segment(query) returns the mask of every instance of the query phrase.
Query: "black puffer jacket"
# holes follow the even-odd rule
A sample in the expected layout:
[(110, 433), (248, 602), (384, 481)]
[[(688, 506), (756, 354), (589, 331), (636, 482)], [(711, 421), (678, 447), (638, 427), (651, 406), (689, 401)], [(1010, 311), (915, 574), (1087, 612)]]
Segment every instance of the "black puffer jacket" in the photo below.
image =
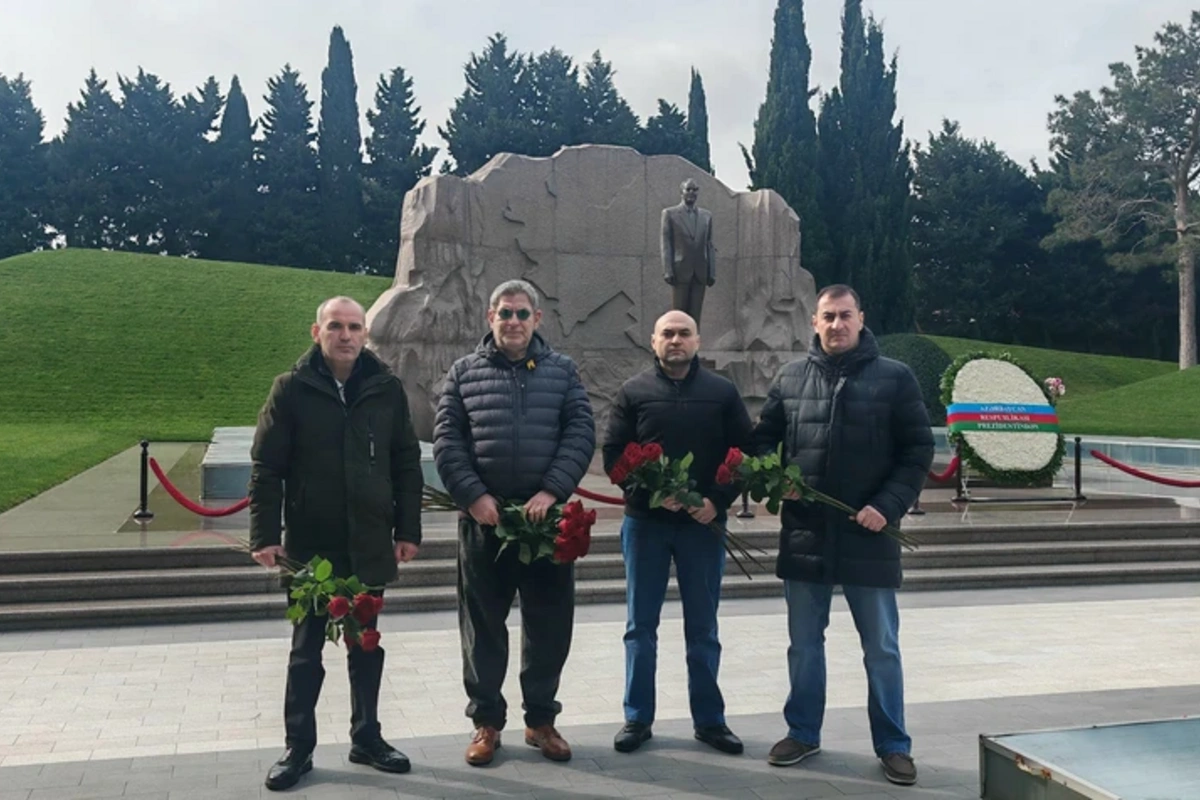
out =
[(535, 332), (525, 359), (515, 364), (498, 351), (489, 332), (474, 353), (456, 361), (450, 369), (437, 407), (434, 436), (434, 457), (439, 476), (458, 506), (464, 510), (486, 492), (507, 502), (524, 502), (544, 488), (562, 502), (570, 497), (587, 470), (595, 449), (595, 431), (591, 405), (575, 364), (568, 356), (555, 352)]
[[(933, 457), (934, 445), (929, 420), (916, 378), (905, 364), (879, 356), (878, 344), (869, 330), (864, 329), (857, 349), (837, 357), (826, 355), (815, 336), (807, 357), (785, 366), (772, 384), (755, 429), (756, 450), (771, 451), (782, 441), (787, 461), (800, 467), (807, 483), (855, 508), (871, 505), (896, 526), (920, 492)], [(899, 587), (901, 580), (899, 543), (884, 534), (874, 534), (826, 505), (785, 502), (781, 514), (782, 528), (776, 574), (785, 579), (879, 587)]]
[[(696, 491), (712, 501), (718, 512), (718, 520), (724, 520), (729, 506), (738, 495), (735, 488), (715, 484), (716, 471), (731, 447), (745, 448), (750, 443), (751, 421), (736, 387), (732, 382), (701, 367), (697, 358), (693, 360), (689, 374), (681, 382), (670, 379), (657, 364), (628, 380), (621, 388), (610, 410), (603, 446), (604, 468), (610, 472), (629, 442), (659, 442), (668, 458), (680, 458), (691, 451), (694, 459), (689, 469), (689, 476), (696, 481)], [(687, 512), (650, 509), (647, 491), (626, 489), (625, 513), (630, 516), (668, 522), (687, 522), (691, 519)]]

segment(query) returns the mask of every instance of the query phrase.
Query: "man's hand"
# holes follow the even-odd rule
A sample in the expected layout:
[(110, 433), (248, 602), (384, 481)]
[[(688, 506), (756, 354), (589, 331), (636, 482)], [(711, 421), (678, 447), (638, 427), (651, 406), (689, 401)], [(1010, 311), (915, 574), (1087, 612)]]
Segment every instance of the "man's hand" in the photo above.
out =
[(684, 508), (684, 507), (678, 500), (673, 497), (667, 497), (662, 500), (662, 507), (669, 511), (676, 512)]
[(880, 512), (873, 507), (868, 505), (863, 507), (853, 519), (862, 526), (873, 532), (879, 532), (887, 525), (887, 521)]
[(549, 509), (557, 503), (557, 498), (546, 490), (540, 491), (526, 503), (525, 508), (526, 515), (531, 521), (538, 522), (542, 521), (546, 516)]
[(271, 545), (251, 552), (251, 556), (254, 561), (263, 566), (269, 568), (275, 567), (277, 558), (285, 556), (285, 551), (283, 547), (279, 545)]
[(694, 507), (688, 509), (688, 513), (699, 523), (706, 525), (713, 521), (717, 515), (717, 511), (714, 505), (708, 498), (704, 498), (702, 507)]
[(468, 510), (471, 517), (480, 525), (495, 526), (499, 524), (499, 511), (497, 502), (494, 497), (486, 493), (472, 503)]
[(664, 281), (669, 285), (674, 286), (676, 283), (675, 275), (668, 273), (664, 275)]
[(395, 557), (397, 564), (406, 563), (414, 559), (418, 555), (419, 546), (413, 543), (404, 541), (397, 541), (394, 546)]

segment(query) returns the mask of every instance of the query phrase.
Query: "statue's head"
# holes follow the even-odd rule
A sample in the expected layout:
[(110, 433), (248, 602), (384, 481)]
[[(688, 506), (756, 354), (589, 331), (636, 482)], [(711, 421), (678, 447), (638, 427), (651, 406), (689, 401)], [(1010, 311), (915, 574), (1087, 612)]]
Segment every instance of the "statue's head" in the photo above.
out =
[(689, 178), (681, 183), (680, 188), (683, 202), (689, 206), (693, 206), (696, 202), (700, 189), (699, 184), (693, 179)]

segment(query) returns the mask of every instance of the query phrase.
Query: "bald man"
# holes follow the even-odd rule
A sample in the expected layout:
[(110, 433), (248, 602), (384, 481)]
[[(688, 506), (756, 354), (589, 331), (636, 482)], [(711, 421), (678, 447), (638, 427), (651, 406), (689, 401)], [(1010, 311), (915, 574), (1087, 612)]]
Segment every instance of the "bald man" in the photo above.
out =
[(752, 423), (734, 383), (701, 367), (697, 355), (701, 341), (694, 318), (680, 311), (670, 311), (657, 320), (651, 341), (656, 364), (624, 383), (611, 407), (603, 449), (605, 469), (610, 472), (629, 442), (658, 442), (667, 457), (677, 459), (691, 453), (694, 458), (689, 471), (704, 505), (688, 509), (671, 500), (662, 508), (650, 509), (647, 492), (625, 487), (625, 512), (621, 537), (627, 579), (626, 684), (624, 699), (625, 724), (613, 742), (617, 752), (633, 752), (649, 739), (655, 714), (655, 683), (658, 625), (673, 559), (683, 608), (690, 707), (696, 738), (723, 752), (740, 755), (744, 746), (726, 725), (723, 699), (717, 683), (720, 654), (717, 613), (726, 553), (721, 535), (708, 526), (715, 520), (722, 523), (738, 492), (716, 483), (716, 473), (730, 447), (744, 447), (751, 437)]
[[(290, 371), (277, 377), (260, 414), (251, 453), (250, 532), (253, 559), (268, 568), (282, 555), (305, 564), (316, 555), (330, 560), (338, 577), (357, 576), (365, 585), (382, 587), (397, 578), (397, 564), (415, 558), (421, 538), (420, 505), (423, 482), (418, 441), (414, 433), (404, 388), (390, 369), (364, 346), (367, 339), (363, 306), (348, 297), (334, 297), (319, 305), (311, 333), (314, 344)], [(294, 627), (285, 696), (286, 753), (269, 769), (265, 784), (270, 791), (291, 788), (310, 770), (317, 739), (316, 707), (325, 674), (322, 657), (327, 616), (311, 614)], [(351, 689), (350, 761), (400, 774), (410, 769), (409, 759), (382, 739), (377, 711), (384, 660), (383, 647), (367, 649), (355, 644), (346, 655)]]

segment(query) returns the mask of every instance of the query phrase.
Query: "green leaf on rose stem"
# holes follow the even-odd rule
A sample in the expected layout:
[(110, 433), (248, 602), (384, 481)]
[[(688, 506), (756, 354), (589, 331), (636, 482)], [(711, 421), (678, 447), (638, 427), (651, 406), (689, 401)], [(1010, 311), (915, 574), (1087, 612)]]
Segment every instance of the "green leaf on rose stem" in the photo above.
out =
[(679, 499), (682, 504), (688, 507), (695, 508), (702, 508), (704, 504), (704, 498), (697, 492), (687, 491), (682, 494)]
[(322, 558), (314, 571), (314, 577), (316, 581), (323, 582), (327, 580), (332, 576), (333, 570), (332, 563)]
[(325, 632), (330, 641), (337, 642), (338, 624), (331, 619), (326, 621)]
[(286, 613), (286, 618), (293, 623), (297, 623), (302, 617), (304, 613), (303, 607), (299, 605), (294, 604), (288, 606)]
[(679, 466), (683, 472), (690, 468), (694, 460), (694, 455), (689, 451), (679, 462)]
[(530, 563), (532, 559), (532, 554), (529, 545), (523, 542), (520, 546), (519, 560), (526, 565)]
[(778, 515), (780, 508), (780, 500), (772, 497), (767, 502), (766, 506), (769, 514), (773, 515)]
[(498, 550), (496, 560), (498, 562), (501, 556), (509, 546), (511, 543), (510, 541), (504, 540)]
[(661, 491), (655, 491), (650, 498), (649, 507), (652, 509), (661, 507), (663, 499)]
[(296, 587), (291, 590), (290, 595), (291, 599), (299, 599), (304, 597), (308, 593), (304, 587)]
[(357, 576), (352, 576), (345, 581), (345, 587), (352, 595), (356, 595), (364, 591), (365, 587)]
[(555, 548), (554, 542), (543, 541), (537, 551), (537, 557), (547, 557), (553, 555)]

